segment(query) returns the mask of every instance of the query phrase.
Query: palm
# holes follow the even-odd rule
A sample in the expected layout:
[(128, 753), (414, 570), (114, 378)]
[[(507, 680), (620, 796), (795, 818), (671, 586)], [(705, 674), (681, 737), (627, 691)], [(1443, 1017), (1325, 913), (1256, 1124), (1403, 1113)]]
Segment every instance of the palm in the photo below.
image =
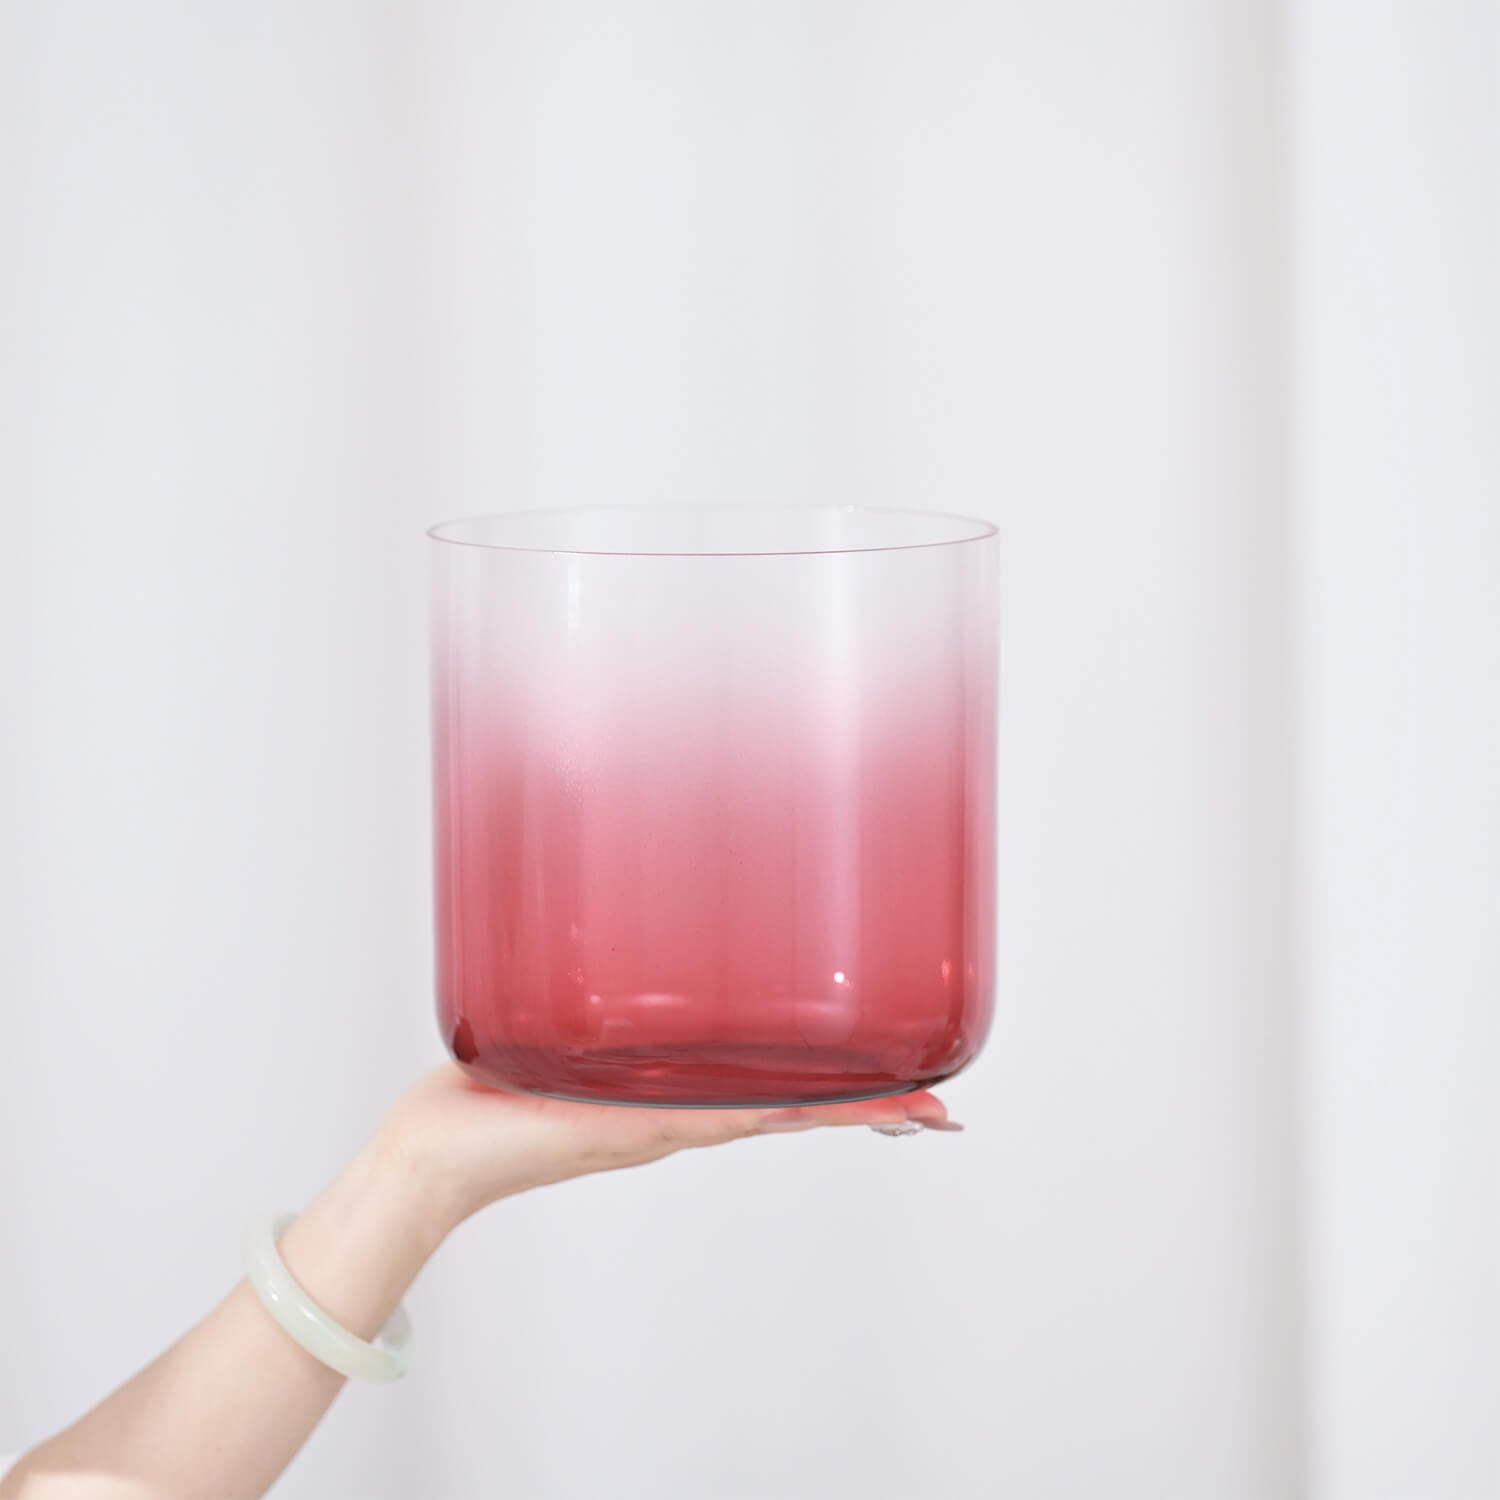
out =
[(611, 1106), (564, 1101), (492, 1089), (471, 1078), (453, 1063), (427, 1074), (399, 1103), (394, 1118), (399, 1136), (429, 1169), (439, 1172), (455, 1187), (468, 1213), (509, 1192), (589, 1173), (648, 1163), (685, 1148), (715, 1145), (773, 1131), (812, 1129), (824, 1125), (923, 1126), (953, 1129), (938, 1098), (925, 1091), (865, 1102), (798, 1108), (694, 1109)]

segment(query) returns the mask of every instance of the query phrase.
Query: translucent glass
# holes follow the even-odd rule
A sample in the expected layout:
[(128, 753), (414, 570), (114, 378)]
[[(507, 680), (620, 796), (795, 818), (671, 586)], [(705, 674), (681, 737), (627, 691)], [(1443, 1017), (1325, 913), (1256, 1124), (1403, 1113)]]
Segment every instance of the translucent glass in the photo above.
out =
[(963, 1068), (978, 1052), (991, 1020), (994, 961), (994, 823), (997, 541), (989, 524), (953, 516), (858, 509), (697, 507), (524, 512), (448, 523), (432, 531), (438, 1010), (449, 1050), (474, 1075), (509, 1088), (585, 1100), (678, 1105), (784, 1104), (864, 1098), (930, 1086)]

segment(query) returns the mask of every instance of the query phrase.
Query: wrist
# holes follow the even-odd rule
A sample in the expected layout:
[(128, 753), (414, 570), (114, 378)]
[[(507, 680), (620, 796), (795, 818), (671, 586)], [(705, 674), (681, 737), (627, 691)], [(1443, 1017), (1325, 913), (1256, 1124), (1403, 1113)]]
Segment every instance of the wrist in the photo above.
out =
[(419, 1205), (420, 1217), (440, 1239), (477, 1212), (496, 1201), (556, 1179), (557, 1174), (538, 1169), (534, 1132), (522, 1121), (508, 1121), (503, 1095), (457, 1082), (445, 1070), (423, 1080), (395, 1103), (371, 1144), (407, 1197)]
[(369, 1192), (379, 1199), (389, 1222), (403, 1225), (412, 1253), (428, 1258), (469, 1213), (442, 1162), (396, 1118), (385, 1120), (361, 1156)]
[(374, 1338), (451, 1227), (446, 1205), (431, 1183), (383, 1134), (378, 1134), (297, 1218), (281, 1239), (280, 1250), (289, 1271), (328, 1315), (361, 1338)]

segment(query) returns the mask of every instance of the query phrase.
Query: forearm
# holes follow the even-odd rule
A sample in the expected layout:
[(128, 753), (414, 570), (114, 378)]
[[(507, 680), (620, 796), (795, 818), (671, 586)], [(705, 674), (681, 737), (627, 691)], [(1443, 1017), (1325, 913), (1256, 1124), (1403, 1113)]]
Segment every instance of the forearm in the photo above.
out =
[[(275, 1323), (243, 1281), (202, 1322), (81, 1420), (28, 1454), (0, 1485), (0, 1498), (116, 1494), (133, 1497), (212, 1497), (233, 1500), (262, 1495), (300, 1448), (340, 1390), (344, 1379), (308, 1354)], [(280, 1242), (290, 1272), (333, 1317), (364, 1338), (376, 1335), (453, 1221), (418, 1167), (383, 1137), (376, 1140), (304, 1211)]]

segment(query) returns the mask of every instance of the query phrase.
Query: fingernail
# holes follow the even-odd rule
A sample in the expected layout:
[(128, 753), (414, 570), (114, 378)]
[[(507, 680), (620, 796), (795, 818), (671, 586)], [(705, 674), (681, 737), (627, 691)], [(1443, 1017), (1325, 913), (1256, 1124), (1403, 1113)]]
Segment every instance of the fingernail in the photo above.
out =
[(945, 1119), (941, 1120), (923, 1121), (925, 1128), (936, 1131), (951, 1132), (962, 1132), (966, 1129), (962, 1123)]

